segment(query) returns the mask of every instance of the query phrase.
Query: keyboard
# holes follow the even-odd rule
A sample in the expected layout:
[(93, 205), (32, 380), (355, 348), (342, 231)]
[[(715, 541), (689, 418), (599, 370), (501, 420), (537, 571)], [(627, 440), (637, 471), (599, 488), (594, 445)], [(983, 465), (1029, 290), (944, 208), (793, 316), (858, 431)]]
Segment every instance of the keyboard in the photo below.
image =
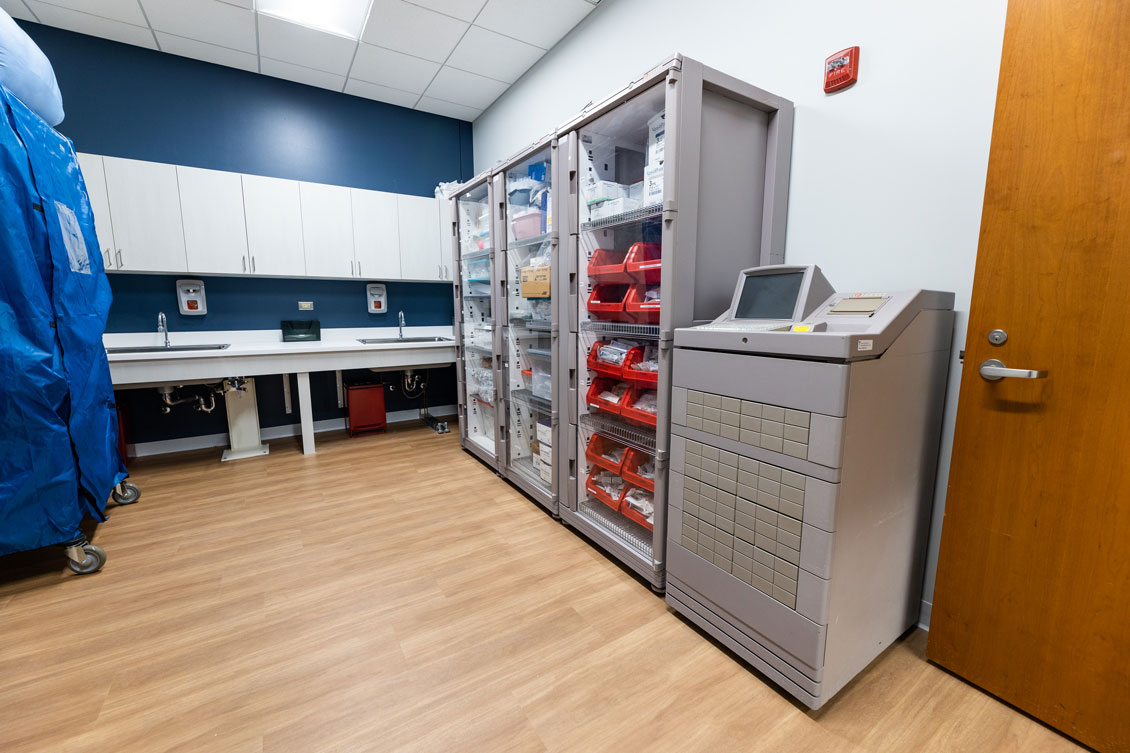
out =
[(691, 329), (708, 331), (761, 332), (789, 331), (793, 323), (767, 322), (756, 322), (727, 321), (695, 326)]

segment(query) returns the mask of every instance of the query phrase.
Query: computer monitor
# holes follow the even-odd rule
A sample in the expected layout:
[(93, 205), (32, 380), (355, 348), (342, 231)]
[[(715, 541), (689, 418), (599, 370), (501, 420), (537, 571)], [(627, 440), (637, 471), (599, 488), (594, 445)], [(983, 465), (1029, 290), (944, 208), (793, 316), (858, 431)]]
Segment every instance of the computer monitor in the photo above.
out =
[(730, 309), (719, 319), (733, 321), (801, 321), (832, 295), (834, 290), (824, 277), (819, 268), (813, 265), (770, 265), (743, 270), (740, 274)]

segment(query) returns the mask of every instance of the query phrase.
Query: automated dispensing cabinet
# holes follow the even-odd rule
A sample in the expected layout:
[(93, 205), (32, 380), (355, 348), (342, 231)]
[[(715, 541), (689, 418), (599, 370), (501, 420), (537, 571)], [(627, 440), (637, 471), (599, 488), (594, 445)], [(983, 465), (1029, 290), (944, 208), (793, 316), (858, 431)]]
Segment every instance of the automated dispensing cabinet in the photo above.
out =
[(918, 619), (953, 320), (953, 293), (927, 291), (836, 293), (817, 267), (777, 265), (741, 271), (730, 309), (710, 324), (676, 330), (674, 337), (671, 464), (667, 542), (667, 602), (811, 708), (820, 707)]

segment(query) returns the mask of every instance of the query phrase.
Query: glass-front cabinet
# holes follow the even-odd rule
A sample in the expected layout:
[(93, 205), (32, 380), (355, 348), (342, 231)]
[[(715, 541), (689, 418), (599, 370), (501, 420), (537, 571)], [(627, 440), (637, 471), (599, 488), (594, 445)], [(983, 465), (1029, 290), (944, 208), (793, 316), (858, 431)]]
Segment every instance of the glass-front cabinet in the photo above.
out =
[(461, 435), (464, 445), (488, 462), (497, 463), (498, 406), (497, 401), (496, 316), (493, 303), (495, 254), (491, 219), (490, 183), (485, 177), (456, 196), (455, 202), (456, 244), (460, 274), (457, 290), (457, 305), (463, 358), (461, 378)]
[(556, 392), (557, 334), (554, 282), (557, 251), (557, 235), (554, 231), (553, 158), (556, 143), (548, 140), (502, 166), (494, 181), (505, 225), (504, 300), (506, 322), (502, 335), (506, 405), (504, 474), (552, 512), (557, 513), (554, 453), (558, 421)]

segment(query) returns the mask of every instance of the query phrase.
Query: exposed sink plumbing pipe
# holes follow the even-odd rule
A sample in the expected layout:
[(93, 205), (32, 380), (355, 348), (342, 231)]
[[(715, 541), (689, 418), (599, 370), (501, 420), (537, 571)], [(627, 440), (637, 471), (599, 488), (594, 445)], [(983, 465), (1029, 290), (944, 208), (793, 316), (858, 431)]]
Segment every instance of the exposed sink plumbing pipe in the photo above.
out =
[[(225, 379), (218, 383), (207, 385), (200, 385), (207, 391), (201, 394), (193, 390), (192, 385), (188, 388), (169, 385), (164, 385), (157, 388), (162, 401), (161, 410), (162, 414), (170, 414), (172, 407), (192, 402), (194, 410), (210, 414), (215, 408), (217, 395), (221, 396), (233, 390), (246, 390), (246, 377), (235, 377)], [(177, 390), (187, 390), (187, 394), (178, 395)]]

